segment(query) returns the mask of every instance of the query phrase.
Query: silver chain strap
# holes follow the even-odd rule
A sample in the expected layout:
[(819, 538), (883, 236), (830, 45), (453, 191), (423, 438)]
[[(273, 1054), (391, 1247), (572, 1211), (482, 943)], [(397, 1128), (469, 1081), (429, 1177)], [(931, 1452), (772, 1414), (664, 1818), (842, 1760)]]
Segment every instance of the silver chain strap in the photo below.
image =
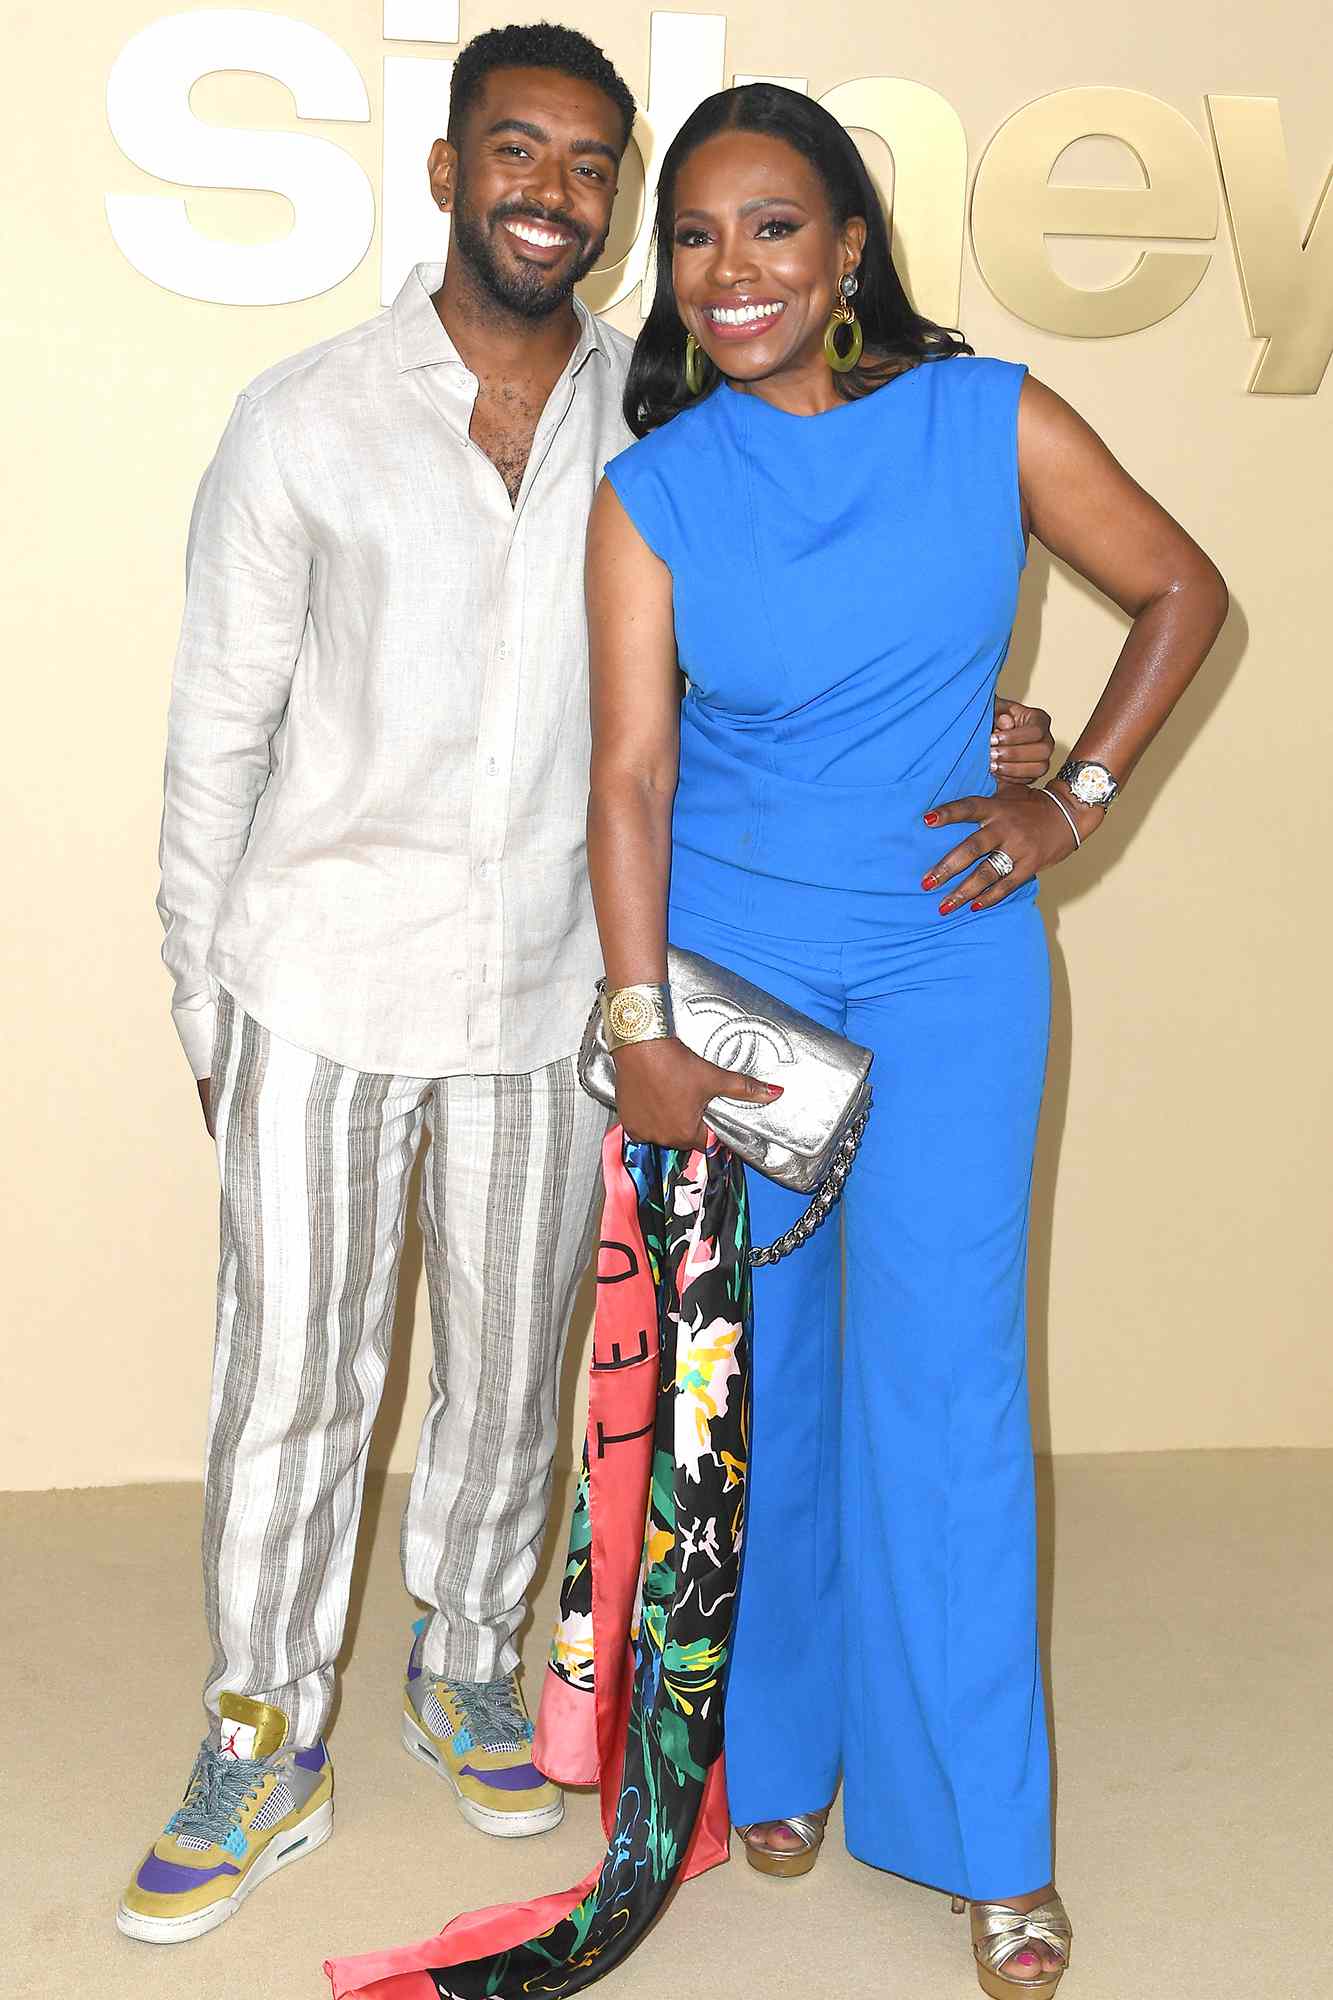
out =
[(807, 1208), (797, 1220), (770, 1245), (751, 1249), (750, 1261), (753, 1268), (773, 1265), (804, 1245), (828, 1218), (837, 1205), (860, 1146), (870, 1114), (871, 1105), (868, 1097), (864, 1108), (839, 1143), (824, 1179), (814, 1193)]

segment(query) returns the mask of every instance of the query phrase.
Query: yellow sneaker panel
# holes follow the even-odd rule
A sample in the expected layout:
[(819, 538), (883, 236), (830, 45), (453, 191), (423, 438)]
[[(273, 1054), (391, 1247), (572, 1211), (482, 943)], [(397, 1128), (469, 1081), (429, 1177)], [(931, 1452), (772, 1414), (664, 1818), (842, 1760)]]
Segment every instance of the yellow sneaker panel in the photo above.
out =
[(325, 1754), (323, 1776), (304, 1803), (256, 1828), (254, 1824), (284, 1778), (282, 1768), (271, 1769), (241, 1808), (227, 1843), (182, 1846), (172, 1832), (166, 1830), (155, 1843), (123, 1896), (124, 1907), (137, 1916), (169, 1920), (184, 1919), (234, 1895), (239, 1883), (273, 1842), (307, 1820), (331, 1799), (333, 1787), (332, 1765)]
[[(412, 1676), (405, 1689), (404, 1707), (405, 1745), (422, 1761), (432, 1762), (452, 1782), (463, 1804), (478, 1809), (474, 1822), (489, 1831), (504, 1831), (504, 1821), (511, 1822), (515, 1831), (539, 1831), (556, 1824), (563, 1813), (563, 1794), (531, 1762), (531, 1741), (499, 1749), (476, 1745), (449, 1681), (423, 1677), (424, 1685), (412, 1686)], [(520, 1689), (515, 1681), (515, 1694), (521, 1711), (527, 1716)]]

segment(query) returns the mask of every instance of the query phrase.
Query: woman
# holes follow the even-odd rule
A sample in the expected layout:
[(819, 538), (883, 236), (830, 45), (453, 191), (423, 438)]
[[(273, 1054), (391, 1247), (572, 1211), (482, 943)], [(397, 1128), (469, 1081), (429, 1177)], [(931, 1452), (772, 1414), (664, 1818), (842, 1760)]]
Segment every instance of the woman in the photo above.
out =
[[(1092, 835), (1218, 634), (1228, 602), (1216, 568), (1054, 393), (913, 314), (893, 267), (882, 209), (850, 138), (816, 103), (761, 83), (710, 97), (686, 123), (663, 163), (655, 298), (629, 376), (625, 412), (641, 441), (610, 464), (593, 511), (587, 560), (595, 732), (588, 851), (610, 990), (665, 983), (667, 940), (713, 958), (875, 1051), (876, 1107), (845, 1197), (845, 1355), (839, 1363), (840, 1247), (832, 1230), (756, 1280), (753, 1434), (745, 1562), (726, 1712), (730, 1808), (757, 1866), (795, 1873), (812, 1863), (840, 1771), (852, 1853), (970, 1901), (980, 1983), (988, 1994), (1052, 1993), (1068, 1961), (1069, 1927), (1051, 1878), (1047, 1739), (1037, 1640), (1032, 1463), (1026, 1391), (1024, 1301), (1028, 1193), (1048, 1030), (1048, 963), (1035, 880)], [(991, 706), (1031, 533), (1133, 617), (1126, 643), (1070, 762), (1045, 791), (995, 786), (988, 769)], [(619, 1115), (630, 1137), (678, 1147), (700, 1143), (705, 1104), (721, 1090), (769, 1101), (779, 1085), (730, 1075), (691, 1053), (659, 1023), (616, 1053)], [(757, 1241), (787, 1227), (800, 1201), (755, 1175), (750, 1188)]]

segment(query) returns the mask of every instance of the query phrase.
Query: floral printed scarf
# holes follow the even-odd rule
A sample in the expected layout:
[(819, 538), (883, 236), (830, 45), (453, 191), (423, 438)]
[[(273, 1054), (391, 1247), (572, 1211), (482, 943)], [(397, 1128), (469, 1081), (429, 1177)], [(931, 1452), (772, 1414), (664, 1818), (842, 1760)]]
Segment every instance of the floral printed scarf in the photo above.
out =
[(462, 1917), (425, 1943), (326, 1964), (336, 2000), (515, 2000), (576, 1993), (614, 1969), (644, 1936), (678, 1877), (697, 1874), (727, 1858), (728, 1827), (722, 1749), (723, 1701), (739, 1567), (748, 1433), (750, 1298), (748, 1215), (743, 1167), (718, 1141), (688, 1154), (627, 1142), (618, 1126), (608, 1136), (603, 1157), (606, 1188), (586, 1438), (556, 1632), (534, 1746), (535, 1761), (558, 1783), (600, 1785), (607, 1851), (599, 1867), (571, 1890)]

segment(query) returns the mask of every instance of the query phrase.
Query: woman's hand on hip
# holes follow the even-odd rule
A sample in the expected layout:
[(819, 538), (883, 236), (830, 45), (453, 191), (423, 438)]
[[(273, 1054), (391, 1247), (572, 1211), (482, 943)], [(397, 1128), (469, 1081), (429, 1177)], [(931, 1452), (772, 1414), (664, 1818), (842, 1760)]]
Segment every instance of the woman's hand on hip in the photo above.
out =
[[(951, 884), (939, 907), (941, 916), (951, 914), (967, 902), (975, 909), (993, 907), (1054, 863), (1067, 858), (1077, 846), (1069, 819), (1053, 799), (1040, 790), (1014, 789), (988, 797), (967, 797), (932, 808), (923, 817), (930, 828), (970, 822), (977, 828), (935, 863), (921, 884), (928, 894)], [(1080, 836), (1092, 830), (1105, 815), (1100, 809), (1076, 808)], [(997, 851), (1012, 862), (1012, 870), (1001, 874), (987, 857)]]
[(698, 1148), (707, 1143), (703, 1109), (714, 1096), (767, 1105), (782, 1095), (781, 1088), (707, 1062), (674, 1037), (626, 1045), (616, 1052), (617, 1112), (628, 1138), (678, 1149)]

